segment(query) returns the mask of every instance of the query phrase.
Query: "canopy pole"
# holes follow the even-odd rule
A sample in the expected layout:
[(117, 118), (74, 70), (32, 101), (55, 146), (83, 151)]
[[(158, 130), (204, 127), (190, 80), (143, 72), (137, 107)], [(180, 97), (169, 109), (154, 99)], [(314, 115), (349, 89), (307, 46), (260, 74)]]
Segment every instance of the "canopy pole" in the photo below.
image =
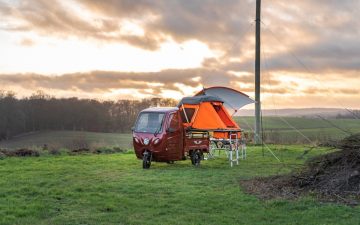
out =
[(184, 105), (182, 103), (183, 112), (187, 121), (188, 124), (189, 122), (187, 115), (185, 111)]
[(260, 89), (260, 28), (261, 4), (261, 0), (256, 0), (256, 27), (255, 36), (256, 42), (255, 57), (255, 136), (254, 138), (257, 145), (261, 144), (261, 134), (260, 136), (261, 129), (261, 125), (260, 114), (261, 110)]

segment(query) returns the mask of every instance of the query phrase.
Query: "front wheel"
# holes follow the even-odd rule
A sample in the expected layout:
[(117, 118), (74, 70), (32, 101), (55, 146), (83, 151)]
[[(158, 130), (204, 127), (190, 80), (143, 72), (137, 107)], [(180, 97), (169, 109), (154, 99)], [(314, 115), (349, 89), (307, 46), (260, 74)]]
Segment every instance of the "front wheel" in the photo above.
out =
[(198, 149), (197, 151), (192, 152), (191, 157), (191, 161), (194, 166), (198, 167), (200, 165), (201, 159), (201, 153)]
[(150, 153), (147, 151), (145, 151), (143, 155), (143, 169), (149, 169), (151, 165), (151, 153)]

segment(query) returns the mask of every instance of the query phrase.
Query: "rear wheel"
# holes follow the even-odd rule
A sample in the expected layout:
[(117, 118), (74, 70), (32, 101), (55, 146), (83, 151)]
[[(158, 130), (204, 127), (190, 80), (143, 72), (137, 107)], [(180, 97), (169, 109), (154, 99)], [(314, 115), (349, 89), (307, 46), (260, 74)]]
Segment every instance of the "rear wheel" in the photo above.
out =
[(198, 166), (200, 165), (201, 159), (202, 158), (201, 153), (198, 149), (197, 151), (193, 151), (191, 155), (191, 161), (193, 165), (197, 167)]
[(143, 169), (149, 169), (151, 165), (151, 153), (147, 151), (145, 151), (143, 155)]

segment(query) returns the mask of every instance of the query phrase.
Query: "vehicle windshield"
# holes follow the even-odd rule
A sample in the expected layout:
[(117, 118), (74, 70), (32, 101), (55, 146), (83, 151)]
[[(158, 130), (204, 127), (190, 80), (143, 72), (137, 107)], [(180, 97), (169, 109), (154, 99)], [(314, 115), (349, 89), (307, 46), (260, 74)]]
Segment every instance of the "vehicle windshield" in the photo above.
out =
[(164, 118), (164, 113), (152, 112), (144, 112), (140, 114), (137, 120), (135, 127), (135, 132), (148, 133), (161, 133), (162, 131), (162, 126)]

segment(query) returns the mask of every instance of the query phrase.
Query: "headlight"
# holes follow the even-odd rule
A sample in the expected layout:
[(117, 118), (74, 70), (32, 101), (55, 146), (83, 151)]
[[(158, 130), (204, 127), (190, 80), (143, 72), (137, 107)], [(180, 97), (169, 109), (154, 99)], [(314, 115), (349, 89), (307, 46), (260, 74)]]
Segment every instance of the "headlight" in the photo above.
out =
[(160, 140), (158, 137), (157, 139), (155, 139), (153, 143), (156, 145), (157, 144), (161, 141)]
[(147, 138), (145, 138), (143, 142), (144, 142), (144, 145), (148, 145), (149, 143), (149, 139)]
[(139, 141), (135, 136), (134, 138), (135, 142), (138, 143), (139, 143)]

